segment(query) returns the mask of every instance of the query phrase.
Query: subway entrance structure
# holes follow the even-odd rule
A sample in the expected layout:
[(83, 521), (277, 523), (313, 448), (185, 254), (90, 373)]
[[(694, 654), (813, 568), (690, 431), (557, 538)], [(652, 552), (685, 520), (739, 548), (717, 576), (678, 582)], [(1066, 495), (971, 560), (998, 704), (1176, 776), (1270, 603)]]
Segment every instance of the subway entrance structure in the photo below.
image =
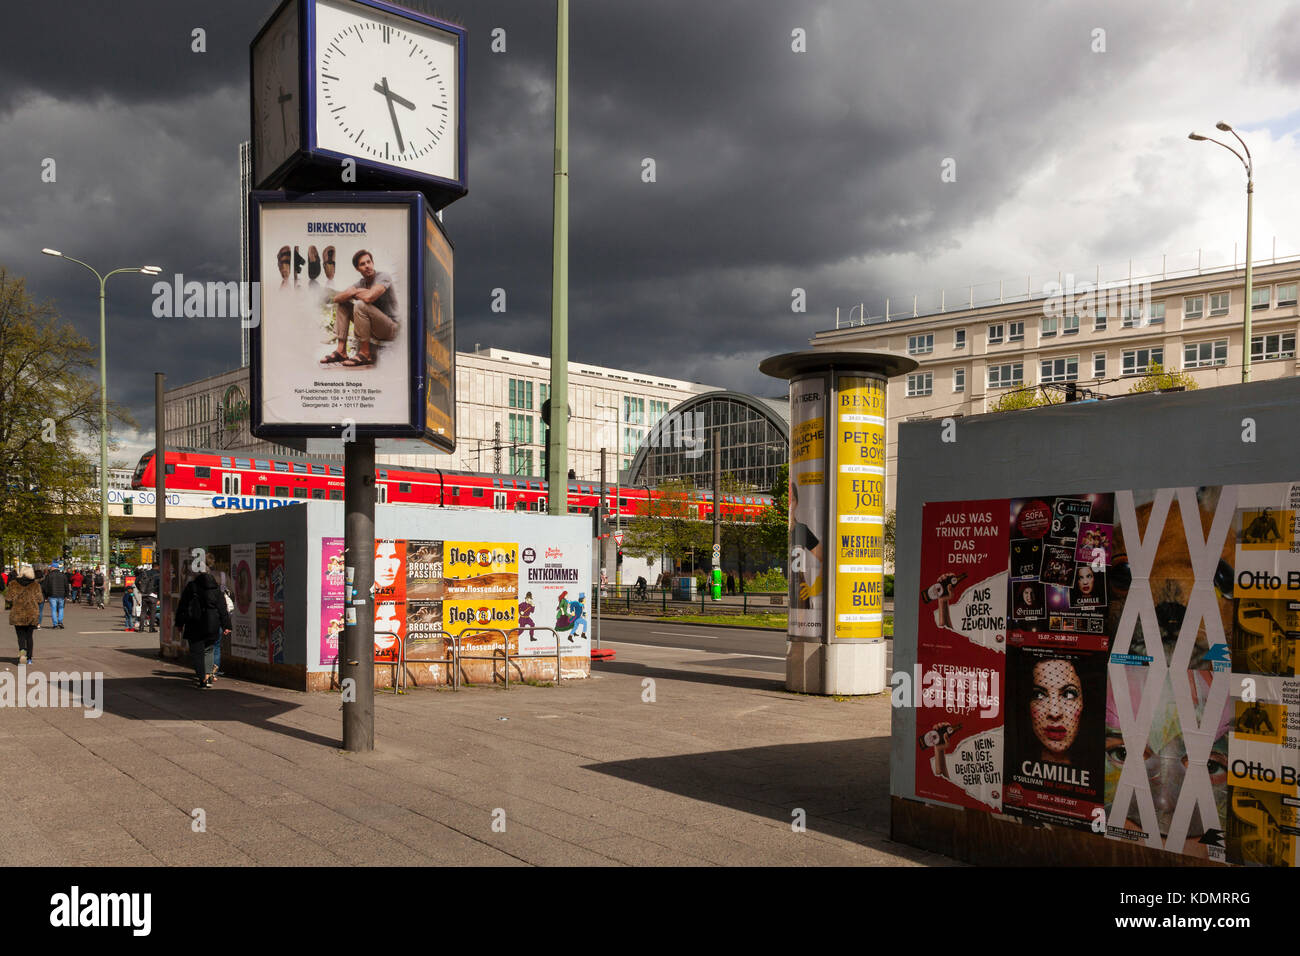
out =
[(883, 627), (883, 593), (887, 379), (916, 369), (915, 360), (888, 354), (859, 351), (810, 350), (773, 356), (760, 363), (762, 373), (788, 381), (790, 393), (789, 552), (789, 608), (786, 686), (791, 691), (816, 694), (856, 695), (881, 693), (885, 688), (887, 659)]

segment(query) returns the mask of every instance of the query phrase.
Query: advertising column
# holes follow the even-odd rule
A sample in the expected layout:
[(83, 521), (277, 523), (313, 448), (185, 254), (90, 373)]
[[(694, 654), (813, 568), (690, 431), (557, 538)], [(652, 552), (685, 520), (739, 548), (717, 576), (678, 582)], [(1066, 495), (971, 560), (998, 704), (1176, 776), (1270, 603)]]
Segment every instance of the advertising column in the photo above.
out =
[(795, 692), (849, 695), (881, 693), (885, 688), (887, 665), (884, 637), (884, 549), (886, 414), (887, 379), (918, 367), (914, 360), (894, 355), (853, 351), (812, 350), (769, 357), (760, 363), (761, 372), (790, 381), (789, 525), (789, 607), (786, 688)]

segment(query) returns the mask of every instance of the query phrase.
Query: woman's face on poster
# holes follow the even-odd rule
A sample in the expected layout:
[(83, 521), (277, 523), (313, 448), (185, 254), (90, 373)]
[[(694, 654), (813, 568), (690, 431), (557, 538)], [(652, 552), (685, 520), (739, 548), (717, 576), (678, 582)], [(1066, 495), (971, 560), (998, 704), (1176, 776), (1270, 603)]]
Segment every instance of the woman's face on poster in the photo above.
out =
[(375, 581), (377, 586), (387, 588), (393, 585), (400, 569), (400, 559), (396, 552), (396, 545), (390, 542), (380, 544), (376, 552), (375, 565)]
[(1078, 568), (1076, 579), (1076, 585), (1081, 595), (1086, 596), (1093, 596), (1095, 588), (1095, 577), (1091, 567), (1085, 565)]
[(1034, 734), (1043, 747), (1046, 756), (1062, 757), (1068, 752), (1078, 735), (1083, 703), (1081, 681), (1073, 664), (1064, 660), (1048, 660), (1035, 664), (1032, 675), (1032, 688), (1029, 707)]

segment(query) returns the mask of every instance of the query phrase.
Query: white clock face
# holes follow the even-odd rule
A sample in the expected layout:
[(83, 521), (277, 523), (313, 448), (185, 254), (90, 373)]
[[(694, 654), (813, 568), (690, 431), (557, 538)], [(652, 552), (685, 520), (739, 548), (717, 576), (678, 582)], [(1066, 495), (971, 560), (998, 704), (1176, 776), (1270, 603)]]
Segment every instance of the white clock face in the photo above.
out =
[(457, 41), (456, 35), (343, 0), (317, 0), (315, 34), (316, 146), (419, 173), (458, 180)]
[(298, 16), (297, 3), (291, 3), (284, 9), (261, 39), (253, 54), (254, 143), (255, 181), (260, 183), (298, 148), (301, 139), (299, 125), (300, 94), (298, 76)]

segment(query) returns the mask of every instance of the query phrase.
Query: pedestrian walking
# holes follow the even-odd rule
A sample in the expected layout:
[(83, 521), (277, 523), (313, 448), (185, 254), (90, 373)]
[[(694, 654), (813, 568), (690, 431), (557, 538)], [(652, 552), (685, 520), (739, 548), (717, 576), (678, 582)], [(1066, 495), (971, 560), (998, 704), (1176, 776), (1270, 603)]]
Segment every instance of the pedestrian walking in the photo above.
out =
[(133, 626), (133, 619), (134, 605), (133, 594), (134, 588), (130, 588), (123, 591), (122, 604), (125, 624), (124, 629), (128, 631), (136, 630)]
[(100, 609), (104, 609), (108, 583), (103, 566), (99, 566), (96, 570), (93, 579), (93, 588), (92, 603), (97, 604)]
[(734, 575), (730, 572), (728, 572), (726, 582), (727, 595), (734, 595), (736, 592), (736, 581)]
[(196, 683), (199, 688), (211, 687), (213, 681), (213, 646), (231, 631), (231, 620), (219, 584), (209, 572), (203, 572), (189, 582), (182, 593), (177, 609), (176, 622), (182, 629), (182, 636), (189, 644), (196, 675)]
[(16, 631), (19, 648), (19, 665), (31, 663), (33, 659), (34, 641), (34, 630), (37, 624), (41, 597), (41, 589), (31, 565), (23, 563), (11, 577), (5, 592), (5, 605), (9, 612), (9, 621)]
[(43, 593), (49, 603), (51, 614), (51, 627), (57, 629), (64, 629), (64, 613), (65, 603), (69, 590), (69, 585), (67, 576), (62, 569), (61, 562), (55, 560), (47, 571), (43, 581)]
[(77, 567), (70, 576), (69, 581), (71, 588), (71, 600), (73, 604), (77, 603), (80, 597), (84, 579), (83, 571)]

